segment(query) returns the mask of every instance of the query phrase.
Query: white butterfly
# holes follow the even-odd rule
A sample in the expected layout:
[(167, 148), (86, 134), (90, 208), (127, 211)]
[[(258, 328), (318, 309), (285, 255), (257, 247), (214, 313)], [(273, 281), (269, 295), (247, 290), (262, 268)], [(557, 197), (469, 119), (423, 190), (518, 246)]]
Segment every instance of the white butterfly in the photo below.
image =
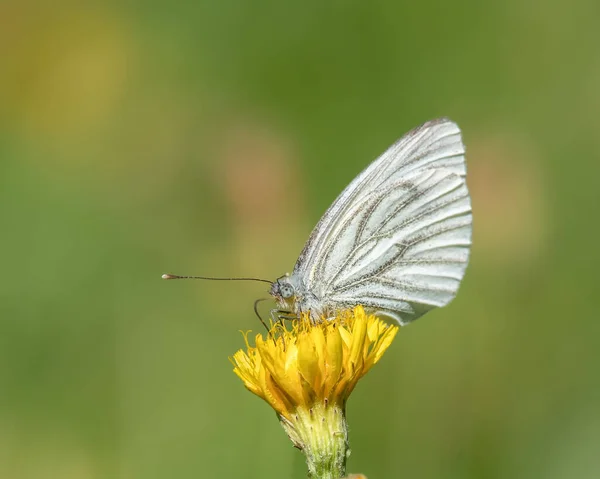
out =
[(456, 295), (468, 263), (471, 242), (472, 222), (470, 198), (465, 180), (466, 168), (460, 128), (447, 118), (428, 122), (405, 135), (354, 179), (331, 205), (312, 232), (291, 273), (273, 282), (270, 292), (281, 308), (295, 314), (309, 312), (314, 322), (334, 314), (339, 309), (362, 305), (370, 312), (388, 316), (403, 324), (413, 321), (431, 309), (448, 304)]

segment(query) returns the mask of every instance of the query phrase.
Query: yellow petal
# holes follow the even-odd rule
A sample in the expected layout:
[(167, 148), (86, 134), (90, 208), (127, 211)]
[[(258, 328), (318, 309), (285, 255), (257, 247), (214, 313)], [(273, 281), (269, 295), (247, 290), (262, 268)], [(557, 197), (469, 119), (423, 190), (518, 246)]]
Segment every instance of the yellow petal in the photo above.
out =
[(340, 375), (343, 367), (343, 343), (340, 335), (339, 328), (335, 328), (327, 334), (325, 376), (324, 380), (323, 393), (324, 397), (328, 399), (330, 398), (332, 391), (340, 379)]

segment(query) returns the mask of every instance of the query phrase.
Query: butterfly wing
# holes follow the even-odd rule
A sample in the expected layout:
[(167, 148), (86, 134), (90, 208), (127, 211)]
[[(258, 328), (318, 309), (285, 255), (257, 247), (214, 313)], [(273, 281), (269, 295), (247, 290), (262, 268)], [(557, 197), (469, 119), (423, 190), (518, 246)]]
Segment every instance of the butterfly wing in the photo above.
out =
[(393, 317), (403, 324), (417, 318), (432, 308), (446, 305), (455, 296), (468, 262), (472, 223), (470, 200), (464, 177), (466, 173), (463, 146), (459, 128), (446, 118), (429, 122), (407, 134), (364, 170), (340, 195), (328, 210), (313, 231), (294, 268), (294, 276), (326, 307), (350, 306), (360, 304)]

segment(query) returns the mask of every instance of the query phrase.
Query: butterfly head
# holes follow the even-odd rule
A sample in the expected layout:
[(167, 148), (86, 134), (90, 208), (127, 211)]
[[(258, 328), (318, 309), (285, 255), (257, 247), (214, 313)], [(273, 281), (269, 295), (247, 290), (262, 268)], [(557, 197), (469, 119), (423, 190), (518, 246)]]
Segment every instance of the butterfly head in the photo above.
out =
[(296, 289), (289, 275), (278, 278), (271, 286), (270, 293), (277, 301), (282, 308), (288, 309), (293, 311), (296, 300)]

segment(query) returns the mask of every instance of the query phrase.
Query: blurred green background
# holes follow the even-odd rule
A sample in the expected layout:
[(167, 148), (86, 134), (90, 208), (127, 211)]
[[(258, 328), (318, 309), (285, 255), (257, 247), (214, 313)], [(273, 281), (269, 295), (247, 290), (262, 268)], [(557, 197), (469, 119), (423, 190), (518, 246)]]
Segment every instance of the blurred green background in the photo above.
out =
[(362, 168), (405, 132), (429, 119), (448, 115), (462, 127), (467, 148), (475, 227), (472, 260), (457, 301), (402, 330), (380, 365), (359, 384), (348, 404), (352, 452), (348, 469), (376, 478), (595, 478), (600, 476), (600, 323), (595, 302), (598, 297), (598, 221), (600, 154), (600, 4), (595, 0), (478, 2), (285, 2), (218, 1), (138, 3), (0, 2), (0, 264), (0, 479), (185, 478), (209, 477), (300, 478), (306, 474), (302, 455), (291, 447), (269, 406), (244, 390), (227, 358), (244, 343), (238, 330), (260, 330), (251, 301), (266, 294), (260, 283), (163, 282), (160, 274), (250, 275), (273, 279), (290, 270), (313, 225), (338, 193)]

